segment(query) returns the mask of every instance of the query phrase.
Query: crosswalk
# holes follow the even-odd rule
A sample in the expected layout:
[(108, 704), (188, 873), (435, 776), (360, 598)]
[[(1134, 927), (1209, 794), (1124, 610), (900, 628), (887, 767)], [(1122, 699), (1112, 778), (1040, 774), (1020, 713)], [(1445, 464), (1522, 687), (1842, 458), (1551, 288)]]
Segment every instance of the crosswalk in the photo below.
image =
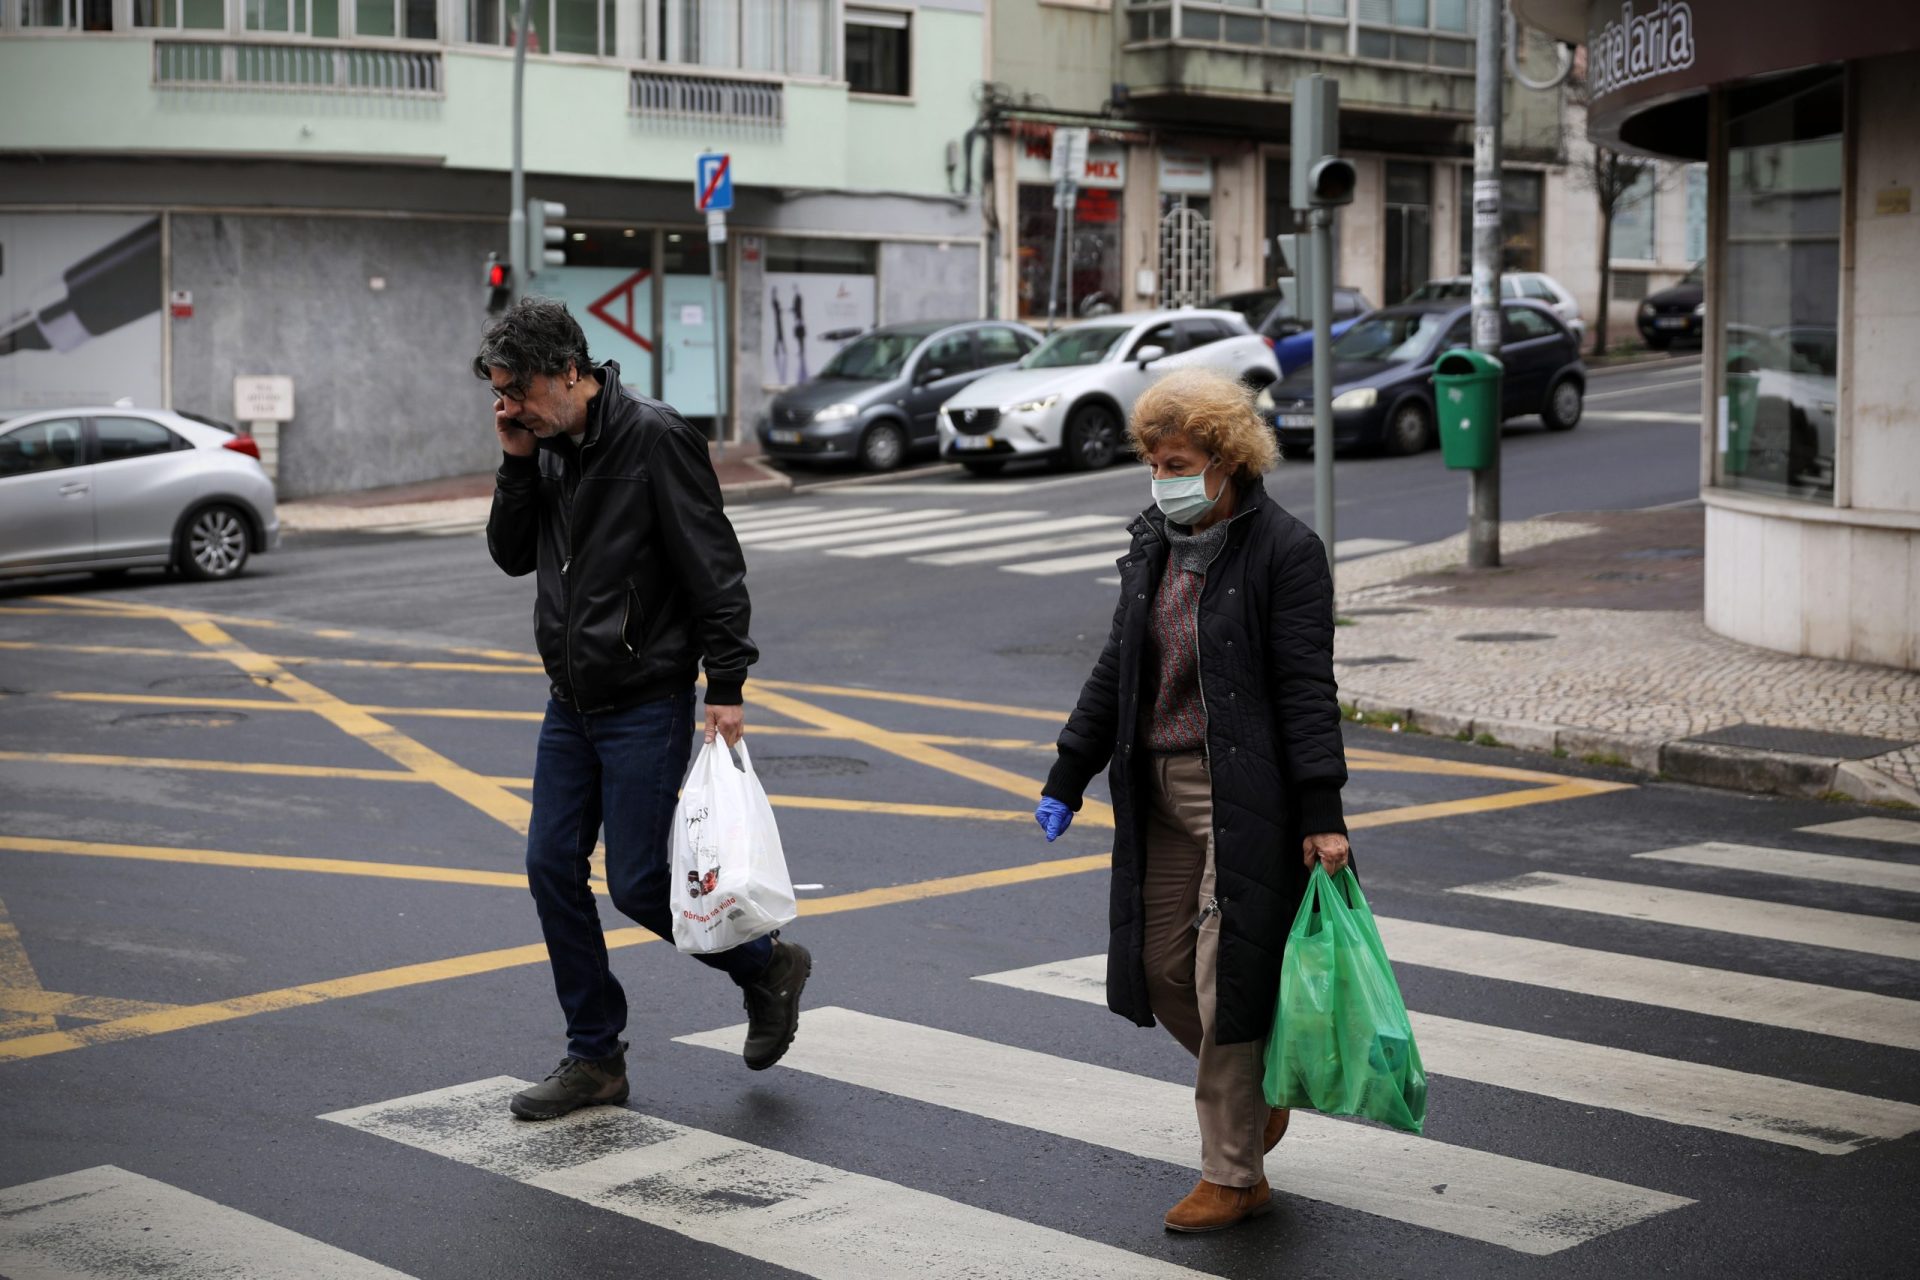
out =
[[(1492, 983), (1609, 1003), (1612, 1019), (1566, 1024), (1605, 1027), (1655, 1015), (1697, 1032), (1680, 1045), (1793, 1033), (1832, 1041), (1820, 1057), (1754, 1057), (1742, 1068), (1463, 1017), (1462, 1010), (1416, 1006), (1410, 1014), (1433, 1085), (1429, 1120), (1447, 1115), (1455, 1081), (1559, 1104), (1572, 1135), (1602, 1139), (1616, 1117), (1741, 1144), (1742, 1160), (1840, 1158), (1920, 1132), (1920, 1104), (1850, 1088), (1805, 1078), (1847, 1057), (1846, 1046), (1920, 1053), (1920, 1001), (1639, 953), (1691, 938), (1723, 965), (1735, 942), (1765, 970), (1788, 947), (1822, 947), (1845, 976), (1848, 956), (1917, 960), (1911, 923), (1920, 822), (1873, 818), (1802, 828), (1807, 837), (1856, 842), (1845, 856), (1787, 846), (1710, 842), (1625, 853), (1598, 875), (1545, 873), (1447, 887), (1425, 903), (1469, 905), (1498, 929), (1381, 916), (1380, 933), (1410, 989), (1448, 993)], [(541, 1126), (512, 1121), (504, 1103), (524, 1082), (495, 1076), (333, 1112), (319, 1118), (353, 1134), (352, 1159), (374, 1160), (398, 1144), (730, 1254), (816, 1277), (1172, 1277), (1208, 1275), (1200, 1254), (1156, 1255), (1136, 1231), (1101, 1239), (1069, 1230), (1087, 1214), (1041, 1222), (945, 1186), (946, 1195), (888, 1177), (888, 1144), (905, 1144), (916, 1168), (961, 1141), (991, 1151), (995, 1132), (1024, 1131), (1068, 1144), (1044, 1149), (1080, 1166), (1088, 1149), (1187, 1170), (1198, 1161), (1190, 1085), (1008, 1042), (945, 1024), (937, 1001), (903, 1016), (835, 1005), (809, 1009), (781, 1071), (830, 1085), (851, 1126), (893, 1136), (829, 1163), (796, 1155), (777, 1137), (753, 1141), (647, 1112), (643, 1104), (593, 1109)], [(1301, 1112), (1267, 1167), (1276, 1194), (1524, 1256), (1543, 1257), (1591, 1246), (1709, 1199), (1742, 1195), (1739, 1179), (1701, 1177), (1675, 1184), (1652, 1163), (1631, 1179), (1500, 1150), (1505, 1132), (1496, 1126), (1447, 1141)], [(0, 1191), (0, 1276), (111, 1280), (158, 1274), (370, 1278), (403, 1274), (139, 1174), (105, 1165)], [(1106, 1027), (1103, 956), (1076, 955), (1032, 966), (964, 974), (1031, 1024), (1065, 1031), (1047, 1045), (1084, 1044)], [(737, 1055), (745, 1027), (729, 1025), (680, 1037), (683, 1079), (725, 1079), (701, 1068)], [(1841, 912), (1747, 896), (1819, 882), (1873, 909)], [(1598, 919), (1645, 924), (1609, 934), (1609, 950), (1554, 940), (1571, 924)], [(937, 1109), (944, 1120), (889, 1127), (875, 1118), (889, 1105)], [(1044, 1187), (1063, 1171), (1022, 1167), (1012, 1174)], [(1805, 1177), (1805, 1164), (1780, 1166), (1776, 1178)], [(1450, 981), (1407, 983), (1421, 969)], [(1302, 1215), (1293, 1230), (1327, 1229)]]

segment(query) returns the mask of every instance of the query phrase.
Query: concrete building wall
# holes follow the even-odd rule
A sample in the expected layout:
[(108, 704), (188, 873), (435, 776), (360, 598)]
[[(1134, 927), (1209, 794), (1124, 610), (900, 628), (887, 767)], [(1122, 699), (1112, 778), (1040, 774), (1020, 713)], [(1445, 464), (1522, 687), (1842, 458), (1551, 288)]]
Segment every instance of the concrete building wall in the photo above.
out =
[(1877, 193), (1920, 185), (1920, 55), (1861, 63), (1857, 79), (1857, 137), (1851, 224), (1854, 246), (1851, 280), (1851, 320), (1846, 339), (1852, 356), (1848, 401), (1850, 498), (1852, 506), (1920, 515), (1920, 360), (1920, 290), (1920, 212), (1884, 213), (1878, 209)]
[(1095, 112), (1107, 101), (1114, 81), (1115, 19), (1110, 0), (1022, 0), (994, 5), (992, 13), (992, 80), (1011, 88), (1016, 95), (1037, 94), (1035, 105), (1062, 111)]
[(234, 375), (283, 373), (294, 380), (297, 418), (282, 429), (280, 468), (283, 496), (294, 497), (484, 471), (499, 453), (481, 391), (468, 368), (483, 320), (476, 265), (493, 242), (494, 228), (474, 221), (177, 213), (170, 216), (172, 286), (193, 291), (194, 316), (172, 322), (173, 406), (230, 419)]

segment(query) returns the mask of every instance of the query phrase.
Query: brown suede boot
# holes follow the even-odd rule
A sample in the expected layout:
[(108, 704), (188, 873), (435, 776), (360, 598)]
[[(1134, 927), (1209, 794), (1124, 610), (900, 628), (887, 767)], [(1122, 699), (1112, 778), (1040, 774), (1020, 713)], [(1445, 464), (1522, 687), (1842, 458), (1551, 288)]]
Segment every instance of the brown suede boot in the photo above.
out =
[(1264, 1132), (1264, 1151), (1270, 1153), (1284, 1136), (1287, 1131), (1290, 1120), (1290, 1109), (1276, 1107), (1271, 1110)]
[(1167, 1230), (1184, 1233), (1200, 1233), (1222, 1230), (1268, 1208), (1270, 1203), (1269, 1183), (1264, 1178), (1253, 1187), (1235, 1188), (1201, 1180), (1191, 1192), (1165, 1215), (1164, 1224)]

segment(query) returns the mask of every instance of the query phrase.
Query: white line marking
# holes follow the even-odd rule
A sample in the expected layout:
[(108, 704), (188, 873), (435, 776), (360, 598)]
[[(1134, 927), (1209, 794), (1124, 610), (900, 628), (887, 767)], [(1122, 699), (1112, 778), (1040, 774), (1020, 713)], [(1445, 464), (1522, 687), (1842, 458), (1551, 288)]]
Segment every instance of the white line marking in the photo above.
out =
[(1100, 577), (1095, 580), (1097, 584), (1108, 586), (1119, 586), (1122, 580), (1116, 576), (1111, 577)]
[(1595, 409), (1586, 416), (1618, 421), (1699, 425), (1701, 416), (1697, 413)]
[(961, 532), (910, 538), (833, 551), (832, 555), (863, 558), (892, 555), (903, 555), (960, 546), (977, 546), (984, 542), (993, 543), (1004, 557), (1031, 553), (1035, 537), (1095, 527), (1105, 527), (1108, 542), (1125, 537), (1124, 527), (1109, 516), (1091, 515), (1037, 520), (1038, 512), (997, 512), (1007, 523)]
[[(1028, 544), (1027, 550), (1036, 553), (1051, 553), (1078, 550), (1095, 546), (1112, 547), (1115, 560), (1126, 548), (1129, 540), (1123, 524), (1114, 529), (1107, 529), (1096, 532), (1080, 533), (1036, 540)], [(1007, 548), (996, 545), (915, 557), (914, 562), (947, 566), (1002, 561), (1007, 558)]]
[(999, 567), (1004, 571), (1037, 576), (1053, 576), (1112, 568), (1126, 547), (1116, 547), (1113, 551), (1079, 556), (1043, 560), (1017, 564), (1005, 564)]
[[(1843, 1155), (1920, 1129), (1920, 1106), (1591, 1043), (1415, 1012), (1409, 1013), (1425, 1067), (1432, 1073), (1671, 1123), (1703, 1128), (1833, 1155)], [(981, 976), (978, 980), (1093, 1004), (1105, 1004), (1105, 956), (1096, 955), (1057, 964)]]
[(1547, 873), (1529, 873), (1509, 880), (1454, 887), (1452, 893), (1752, 937), (1904, 959), (1920, 959), (1920, 924), (1884, 917), (1833, 911), (1629, 882)]
[(1688, 386), (1698, 387), (1701, 381), (1699, 376), (1646, 384), (1636, 387), (1589, 393), (1583, 398), (1589, 402), (1598, 399), (1638, 395), (1653, 391)]
[(1878, 817), (1867, 817), (1805, 827), (1798, 829), (1804, 833), (1900, 843), (1920, 846), (1920, 822)]
[(230, 1276), (236, 1280), (409, 1280), (403, 1273), (164, 1183), (111, 1166), (101, 1166), (0, 1190), (0, 1274), (22, 1280), (129, 1280), (174, 1277), (184, 1280)]
[(1609, 999), (1910, 1050), (1920, 1050), (1920, 1003), (1883, 995), (1436, 924), (1375, 917), (1384, 944), (1394, 962)]
[(848, 527), (859, 527), (869, 521), (896, 518), (901, 514), (888, 507), (850, 508), (842, 513), (822, 511), (787, 519), (750, 523), (744, 527), (736, 526), (736, 534), (744, 544), (751, 540), (767, 538), (788, 532), (799, 534)]
[[(506, 1099), (525, 1084), (498, 1077), (321, 1117), (809, 1276), (848, 1278), (1004, 1277), (1008, 1280), (1081, 1280), (1090, 1276), (1167, 1280), (1201, 1273), (927, 1193), (620, 1108), (594, 1107), (554, 1121), (530, 1124), (511, 1119)], [(629, 1260), (643, 1273), (647, 1260)]]
[[(832, 1007), (807, 1012), (808, 1031), (782, 1061), (788, 1068), (1179, 1166), (1197, 1165), (1192, 1088), (945, 1031)], [(1275, 1190), (1536, 1255), (1551, 1254), (1693, 1202), (1682, 1197), (1374, 1127), (1295, 1111), (1285, 1146), (1268, 1171)], [(742, 1027), (681, 1038), (681, 1042), (738, 1053)]]
[(1768, 847), (1718, 842), (1709, 842), (1636, 854), (1639, 859), (1744, 871), (1904, 892), (1920, 892), (1920, 866), (1890, 861), (1802, 852)]
[(1335, 541), (1334, 548), (1335, 560), (1345, 560), (1404, 548), (1412, 544), (1403, 540), (1368, 538), (1354, 538)]
[(951, 511), (932, 511), (897, 516), (884, 521), (855, 522), (866, 525), (863, 529), (813, 534), (788, 540), (770, 540), (762, 544), (788, 549), (814, 549), (863, 544), (876, 537), (896, 538), (994, 524), (1003, 518), (997, 511), (964, 515)]

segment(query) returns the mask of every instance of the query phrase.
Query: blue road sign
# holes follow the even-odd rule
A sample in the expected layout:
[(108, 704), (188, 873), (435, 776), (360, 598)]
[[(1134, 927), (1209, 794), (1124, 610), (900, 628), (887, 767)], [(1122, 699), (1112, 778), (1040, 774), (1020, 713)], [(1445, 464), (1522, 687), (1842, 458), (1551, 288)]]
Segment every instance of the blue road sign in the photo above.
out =
[(696, 208), (703, 212), (727, 212), (733, 207), (733, 191), (729, 154), (706, 153), (698, 156), (695, 191)]

